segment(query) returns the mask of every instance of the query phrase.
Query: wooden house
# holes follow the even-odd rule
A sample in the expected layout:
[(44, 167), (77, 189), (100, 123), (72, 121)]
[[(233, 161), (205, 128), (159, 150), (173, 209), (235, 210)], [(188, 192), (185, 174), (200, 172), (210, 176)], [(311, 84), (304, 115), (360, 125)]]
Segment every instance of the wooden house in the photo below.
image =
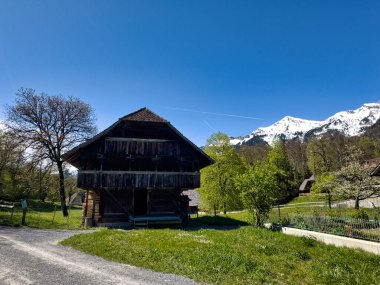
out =
[(83, 223), (95, 225), (118, 223), (128, 223), (132, 226), (145, 226), (156, 223), (181, 223), (186, 221), (189, 199), (181, 193), (185, 190), (200, 187), (200, 169), (213, 163), (212, 159), (207, 156), (203, 151), (186, 138), (166, 120), (146, 108), (143, 108), (121, 118), (108, 128), (91, 139), (74, 148), (63, 155), (64, 160), (78, 168), (78, 175), (77, 186), (87, 191), (83, 211)]

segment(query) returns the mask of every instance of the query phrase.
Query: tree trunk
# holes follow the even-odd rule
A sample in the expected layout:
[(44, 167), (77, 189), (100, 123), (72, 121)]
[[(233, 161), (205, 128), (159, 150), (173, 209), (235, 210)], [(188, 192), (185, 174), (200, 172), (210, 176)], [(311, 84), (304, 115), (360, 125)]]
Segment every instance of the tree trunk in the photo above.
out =
[[(17, 186), (16, 175), (12, 173), (10, 175), (13, 192), (13, 195), (18, 196), (19, 193), (17, 193)], [(23, 198), (25, 198), (24, 196)]]
[(217, 214), (216, 204), (215, 206), (214, 204), (214, 216), (218, 215)]
[(358, 210), (359, 208), (359, 201), (360, 203), (359, 197), (356, 197), (355, 202), (355, 209)]
[(257, 227), (262, 227), (262, 223), (261, 218), (259, 214), (256, 214), (256, 223)]
[(0, 169), (0, 197), (1, 199), (3, 189), (2, 178), (2, 169)]
[(328, 194), (328, 204), (330, 210), (331, 208), (331, 204), (332, 196), (330, 192)]
[(227, 210), (226, 212), (227, 205), (226, 207), (226, 203), (225, 201), (223, 206), (224, 208), (223, 213), (224, 211), (224, 215), (226, 215)]
[(59, 173), (59, 190), (61, 206), (62, 212), (64, 217), (68, 217), (68, 213), (66, 203), (66, 199), (64, 183), (64, 175), (62, 163), (60, 160), (58, 163), (57, 161), (57, 165)]

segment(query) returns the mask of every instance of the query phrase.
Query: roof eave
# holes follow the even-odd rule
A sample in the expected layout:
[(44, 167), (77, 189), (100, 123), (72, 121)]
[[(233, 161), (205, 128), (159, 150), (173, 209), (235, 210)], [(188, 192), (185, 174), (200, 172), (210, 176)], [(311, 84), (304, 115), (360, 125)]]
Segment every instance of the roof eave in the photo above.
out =
[(209, 164), (207, 165), (211, 165), (215, 163), (216, 162), (201, 149), (188, 139), (178, 130), (169, 122), (167, 122), (168, 126), (178, 135), (188, 143), (204, 157), (208, 160)]

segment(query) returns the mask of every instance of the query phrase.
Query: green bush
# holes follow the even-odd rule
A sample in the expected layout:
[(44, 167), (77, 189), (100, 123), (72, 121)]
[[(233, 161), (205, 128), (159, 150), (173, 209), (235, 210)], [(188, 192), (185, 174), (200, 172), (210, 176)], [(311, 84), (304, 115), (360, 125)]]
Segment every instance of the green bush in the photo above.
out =
[(302, 239), (301, 240), (303, 244), (309, 247), (313, 247), (317, 245), (317, 241), (315, 237), (309, 236), (311, 237), (304, 236), (300, 238)]
[(359, 210), (355, 212), (352, 216), (352, 217), (356, 219), (360, 219), (368, 221), (369, 220), (369, 216), (367, 212), (363, 209), (359, 209)]

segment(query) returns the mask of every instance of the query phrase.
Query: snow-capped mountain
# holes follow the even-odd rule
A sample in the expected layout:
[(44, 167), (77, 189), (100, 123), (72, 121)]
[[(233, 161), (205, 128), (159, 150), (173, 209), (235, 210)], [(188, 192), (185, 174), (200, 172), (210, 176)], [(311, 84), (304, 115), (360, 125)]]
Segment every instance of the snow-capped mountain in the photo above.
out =
[(231, 145), (253, 144), (258, 142), (271, 144), (276, 140), (280, 138), (290, 140), (290, 139), (299, 138), (302, 140), (306, 137), (315, 136), (319, 136), (328, 132), (333, 131), (342, 133), (348, 136), (354, 136), (362, 134), (369, 127), (376, 123), (376, 121), (380, 119), (380, 102), (364, 104), (361, 108), (354, 110), (339, 112), (323, 121), (318, 121), (308, 120), (287, 116), (270, 126), (258, 128), (249, 135), (244, 137), (231, 138)]

